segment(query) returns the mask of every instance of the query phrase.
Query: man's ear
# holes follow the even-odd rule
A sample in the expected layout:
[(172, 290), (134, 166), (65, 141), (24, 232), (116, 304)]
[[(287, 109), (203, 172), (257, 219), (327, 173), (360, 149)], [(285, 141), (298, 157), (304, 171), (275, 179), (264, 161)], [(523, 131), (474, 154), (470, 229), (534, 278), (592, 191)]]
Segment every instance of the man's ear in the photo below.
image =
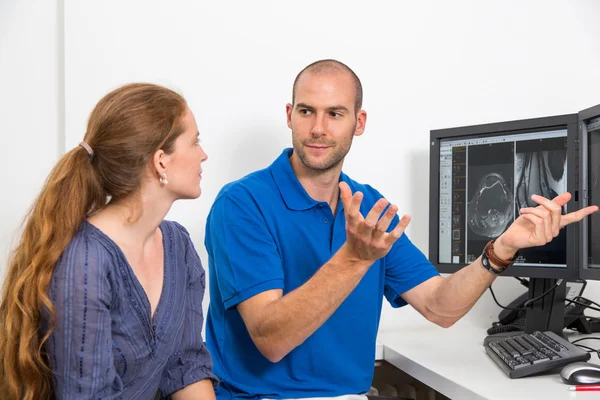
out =
[(363, 134), (366, 126), (367, 115), (366, 111), (361, 109), (357, 114), (356, 119), (357, 122), (354, 134), (355, 136), (359, 136)]
[(293, 105), (289, 103), (287, 104), (286, 105), (286, 111), (287, 121), (287, 125), (291, 130), (292, 126), (291, 121), (291, 116), (293, 109)]
[(154, 155), (153, 160), (153, 164), (154, 170), (156, 173), (158, 177), (160, 177), (166, 172), (168, 164), (168, 155), (161, 149), (159, 149)]

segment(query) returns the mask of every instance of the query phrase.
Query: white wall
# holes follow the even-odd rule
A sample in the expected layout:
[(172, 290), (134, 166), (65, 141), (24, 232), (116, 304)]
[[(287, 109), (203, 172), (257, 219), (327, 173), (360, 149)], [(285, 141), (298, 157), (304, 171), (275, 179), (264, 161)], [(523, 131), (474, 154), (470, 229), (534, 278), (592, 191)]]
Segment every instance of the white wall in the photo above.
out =
[(60, 49), (59, 2), (55, 0), (0, 0), (0, 137), (2, 142), (0, 184), (0, 282), (4, 276), (9, 252), (17, 237), (16, 233), (52, 166), (63, 149), (64, 136), (61, 127), (62, 116), (59, 110), (62, 104), (59, 59)]
[[(291, 140), (285, 123), (284, 104), (290, 100), (292, 82), (299, 69), (320, 58), (337, 58), (352, 67), (363, 81), (368, 119), (366, 134), (356, 140), (344, 169), (357, 180), (371, 183), (414, 219), (407, 233), (425, 253), (428, 243), (428, 141), (430, 129), (568, 113), (600, 103), (600, 80), (593, 78), (600, 66), (600, 54), (595, 50), (600, 33), (600, 3), (593, 1), (471, 1), (369, 2), (359, 1), (331, 2), (310, 0), (299, 3), (261, 0), (220, 2), (174, 1), (64, 1), (65, 149), (80, 142), (90, 110), (103, 94), (124, 83), (134, 81), (159, 82), (182, 91), (196, 115), (204, 147), (210, 156), (203, 175), (203, 194), (200, 199), (176, 204), (168, 217), (182, 222), (190, 231), (203, 261), (207, 261), (203, 245), (205, 217), (217, 192), (226, 183), (271, 162)], [(497, 311), (487, 294), (469, 316), (487, 325)], [(32, 179), (25, 188), (15, 181), (8, 186), (18, 204), (27, 203), (38, 186)], [(495, 285), (505, 302), (521, 289), (513, 279), (500, 279)], [(382, 327), (387, 328), (402, 324), (389, 307), (384, 308)], [(14, 148), (27, 149), (24, 142)]]

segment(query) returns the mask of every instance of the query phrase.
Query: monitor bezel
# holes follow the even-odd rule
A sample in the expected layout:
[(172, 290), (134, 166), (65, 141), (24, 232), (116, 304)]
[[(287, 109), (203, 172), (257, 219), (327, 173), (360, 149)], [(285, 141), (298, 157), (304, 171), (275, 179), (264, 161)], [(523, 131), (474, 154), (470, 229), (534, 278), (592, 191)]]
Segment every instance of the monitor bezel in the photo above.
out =
[[(567, 190), (573, 194), (573, 198), (567, 205), (567, 211), (579, 210), (579, 200), (578, 160), (580, 156), (578, 142), (578, 114), (568, 114), (555, 116), (468, 126), (434, 130), (430, 130), (430, 175), (429, 228), (430, 232), (429, 251), (429, 258), (433, 265), (442, 273), (454, 273), (468, 264), (457, 264), (439, 263), (439, 203), (439, 168), (440, 140), (474, 136), (479, 137), (487, 135), (491, 136), (505, 134), (526, 133), (549, 129), (567, 129), (567, 162), (569, 166), (567, 174)], [(577, 245), (580, 230), (576, 223), (565, 227), (567, 231), (567, 268), (560, 267), (544, 268), (545, 267), (513, 266), (501, 275), (538, 278), (577, 279), (579, 275), (579, 259), (581, 251)]]
[[(587, 207), (590, 203), (588, 193), (589, 188), (588, 171), (588, 140), (587, 121), (593, 118), (600, 117), (600, 104), (596, 106), (580, 111), (578, 115), (578, 120), (580, 139), (579, 154), (582, 166), (580, 175), (581, 183), (581, 208)], [(589, 259), (588, 248), (589, 235), (588, 232), (588, 218), (584, 218), (579, 225), (580, 245), (579, 244), (580, 257), (580, 279), (585, 279), (600, 280), (600, 268), (590, 268), (588, 260)]]

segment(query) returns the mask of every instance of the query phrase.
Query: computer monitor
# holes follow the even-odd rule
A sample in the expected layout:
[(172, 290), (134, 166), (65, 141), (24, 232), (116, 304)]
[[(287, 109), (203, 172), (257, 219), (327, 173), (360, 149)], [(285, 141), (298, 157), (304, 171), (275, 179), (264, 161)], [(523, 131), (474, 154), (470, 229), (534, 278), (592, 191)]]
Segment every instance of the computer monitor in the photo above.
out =
[[(600, 205), (600, 105), (579, 112), (580, 143), (581, 175), (582, 206), (595, 205)], [(595, 213), (582, 221), (580, 228), (580, 238), (581, 263), (580, 278), (600, 280), (600, 213)]]
[[(537, 206), (530, 198), (534, 192), (550, 199), (567, 190), (574, 196), (563, 209), (563, 214), (580, 208), (578, 180), (578, 114), (557, 116), (430, 131), (430, 230), (429, 259), (442, 273), (453, 273), (477, 259), (488, 241), (501, 235), (519, 215), (522, 207)], [(525, 330), (529, 332), (536, 330), (561, 332), (563, 328), (565, 288), (566, 280), (578, 280), (580, 252), (577, 245), (580, 232), (577, 225), (569, 225), (547, 246), (521, 250), (515, 264), (502, 275), (507, 276), (529, 277), (529, 299), (535, 299), (527, 313)], [(563, 279), (557, 287), (558, 279)]]

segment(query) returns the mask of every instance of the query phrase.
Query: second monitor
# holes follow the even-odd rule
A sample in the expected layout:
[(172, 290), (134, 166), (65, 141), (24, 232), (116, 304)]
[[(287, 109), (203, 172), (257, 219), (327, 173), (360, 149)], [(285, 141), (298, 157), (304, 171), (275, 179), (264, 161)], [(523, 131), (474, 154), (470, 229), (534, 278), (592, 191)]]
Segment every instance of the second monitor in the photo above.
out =
[[(538, 194), (550, 199), (568, 190), (574, 197), (563, 209), (563, 214), (580, 208), (579, 187), (579, 163), (578, 114), (558, 116), (438, 130), (431, 131), (430, 172), (430, 232), (435, 233), (430, 237), (429, 259), (442, 272), (452, 273), (477, 259), (488, 241), (499, 236), (519, 217), (521, 208), (537, 206), (531, 199), (531, 194)], [(527, 330), (563, 330), (564, 284), (557, 286), (557, 279), (574, 280), (578, 278), (579, 254), (578, 248), (580, 232), (576, 225), (569, 225), (550, 243), (545, 246), (521, 250), (516, 263), (502, 275), (530, 277), (529, 298), (533, 300), (527, 314)]]
[[(499, 236), (519, 217), (521, 208), (538, 206), (531, 199), (531, 194), (538, 194), (550, 199), (568, 190), (573, 196), (572, 200), (563, 207), (563, 213), (579, 209), (577, 115), (568, 115), (431, 131), (430, 186), (430, 232), (437, 232), (430, 242), (430, 258), (440, 272), (454, 272), (477, 259), (488, 241)], [(575, 227), (569, 226), (560, 232), (559, 236), (545, 246), (521, 250), (516, 263), (507, 271), (505, 275), (532, 277), (578, 279), (578, 256), (577, 247), (579, 232)]]

